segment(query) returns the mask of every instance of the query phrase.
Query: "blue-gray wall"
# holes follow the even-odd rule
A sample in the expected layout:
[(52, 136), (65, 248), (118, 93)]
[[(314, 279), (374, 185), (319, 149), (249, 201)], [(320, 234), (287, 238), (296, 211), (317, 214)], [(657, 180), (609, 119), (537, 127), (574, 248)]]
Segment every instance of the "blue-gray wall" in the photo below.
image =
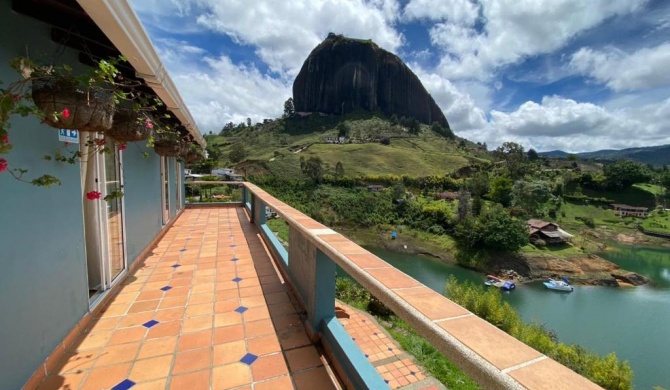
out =
[[(0, 389), (19, 389), (89, 309), (82, 205), (83, 199), (79, 164), (73, 165), (42, 160), (43, 156), (63, 146), (58, 140), (57, 130), (41, 124), (34, 118), (15, 117), (9, 132), (10, 141), (15, 147), (10, 153), (0, 156), (7, 159), (10, 169), (19, 167), (29, 169), (28, 179), (44, 174), (51, 174), (62, 180), (62, 185), (51, 188), (43, 188), (16, 181), (6, 172), (0, 174), (0, 314)], [(123, 153), (127, 251), (129, 266), (162, 229), (160, 165), (158, 156), (150, 150), (148, 159), (143, 157), (146, 141), (128, 145)], [(32, 58), (53, 54), (57, 47), (49, 40), (49, 27), (35, 20), (13, 13), (7, 0), (0, 0), (0, 78), (5, 86), (20, 77), (7, 65), (11, 58), (26, 54), (26, 46)], [(77, 53), (66, 49), (58, 60), (78, 68)], [(174, 192), (174, 162), (172, 162), (170, 178)], [(171, 215), (175, 214), (174, 206)]]
[[(9, 162), (9, 169), (18, 167), (30, 170), (27, 179), (50, 173), (62, 180), (62, 185), (51, 188), (37, 187), (12, 179), (8, 172), (0, 173), (0, 295), (0, 389), (16, 389), (21, 387), (34, 371), (84, 314), (88, 309), (88, 295), (82, 209), (82, 194), (79, 165), (44, 161), (41, 157), (62, 146), (55, 129), (42, 125), (34, 118), (17, 118), (13, 122), (8, 136), (15, 149), (3, 156)], [(17, 15), (10, 11), (9, 2), (2, 0), (0, 5), (0, 77), (5, 86), (19, 77), (8, 65), (10, 58), (25, 54), (27, 46), (32, 56), (54, 52), (56, 46), (50, 42), (47, 26), (28, 18)], [(64, 61), (76, 63), (76, 54), (68, 50), (60, 57)]]

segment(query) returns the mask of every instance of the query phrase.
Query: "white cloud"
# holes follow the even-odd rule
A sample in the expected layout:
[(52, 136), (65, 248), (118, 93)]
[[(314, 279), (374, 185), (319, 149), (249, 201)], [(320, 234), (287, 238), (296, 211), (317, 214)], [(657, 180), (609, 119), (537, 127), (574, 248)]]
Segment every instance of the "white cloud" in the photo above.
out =
[(632, 108), (611, 111), (591, 103), (582, 103), (556, 96), (542, 98), (542, 103), (526, 102), (511, 114), (492, 110), (490, 123), (485, 130), (476, 131), (470, 134), (475, 140), (483, 140), (495, 145), (511, 140), (522, 143), (526, 148), (532, 147), (543, 151), (557, 149), (573, 152), (588, 151), (607, 148), (620, 148), (670, 143), (670, 134), (664, 133), (663, 128), (670, 120), (670, 99), (636, 108)]
[(389, 23), (391, 13), (397, 12), (398, 6), (395, 1), (386, 1), (378, 0), (367, 2), (360, 0), (353, 0), (345, 2), (334, 0), (297, 0), (286, 2), (278, 2), (271, 0), (259, 0), (252, 2), (223, 2), (216, 0), (200, 0), (206, 9), (197, 18), (198, 23), (210, 30), (228, 35), (240, 43), (257, 47), (257, 54), (272, 70), (286, 77), (295, 77), (309, 52), (331, 32), (358, 38), (371, 38), (379, 45), (388, 50), (395, 51), (402, 45), (403, 37)]
[(582, 48), (573, 55), (570, 62), (570, 66), (582, 74), (589, 76), (606, 85), (614, 91), (633, 90), (639, 90), (666, 86), (670, 86), (670, 42), (651, 48), (644, 48), (629, 54), (623, 52), (614, 48), (609, 48), (601, 51), (597, 51), (590, 48)]
[(481, 7), (483, 28), (479, 28), (474, 22), (466, 24), (448, 21), (436, 24), (430, 30), (431, 42), (445, 52), (439, 67), (442, 75), (452, 78), (477, 78), (483, 80), (491, 79), (492, 71), (502, 66), (516, 63), (530, 56), (552, 52), (562, 47), (581, 32), (598, 25), (611, 16), (627, 14), (639, 9), (647, 0), (555, 0), (542, 3), (531, 1), (503, 0), (481, 0)]
[(423, 19), (430, 20), (447, 20), (451, 23), (473, 25), (479, 14), (480, 6), (477, 2), (469, 0), (452, 0), (448, 1), (440, 0), (411, 0), (406, 6), (404, 12), (405, 18), (409, 20)]
[(231, 121), (235, 123), (244, 122), (248, 116), (254, 123), (266, 118), (275, 118), (281, 115), (284, 101), (291, 96), (291, 85), (263, 74), (255, 66), (234, 64), (228, 56), (212, 57), (192, 54), (203, 53), (202, 49), (177, 40), (158, 40), (159, 53), (180, 93), (202, 132), (219, 132), (225, 123)]

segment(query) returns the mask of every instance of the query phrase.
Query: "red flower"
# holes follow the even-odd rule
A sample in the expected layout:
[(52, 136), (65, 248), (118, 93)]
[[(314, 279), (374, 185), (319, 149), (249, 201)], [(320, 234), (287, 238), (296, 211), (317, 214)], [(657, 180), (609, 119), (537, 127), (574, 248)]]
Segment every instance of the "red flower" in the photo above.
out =
[(64, 108), (62, 112), (62, 116), (65, 118), (68, 118), (70, 116), (70, 112), (68, 108)]
[(96, 200), (101, 198), (101, 193), (98, 191), (91, 191), (86, 193), (86, 196), (88, 200)]
[(3, 144), (9, 144), (9, 139), (8, 135), (3, 135), (1, 139)]
[(152, 121), (148, 118), (146, 118), (145, 123), (145, 127), (148, 129), (153, 129), (153, 125)]
[(106, 139), (102, 138), (97, 138), (99, 139), (95, 139), (95, 144), (99, 146), (104, 146), (106, 143)]
[(124, 143), (120, 144), (118, 147), (119, 151), (122, 151), (126, 149), (127, 147), (128, 146)]
[(8, 164), (6, 159), (4, 158), (0, 158), (0, 172), (2, 172), (6, 171)]

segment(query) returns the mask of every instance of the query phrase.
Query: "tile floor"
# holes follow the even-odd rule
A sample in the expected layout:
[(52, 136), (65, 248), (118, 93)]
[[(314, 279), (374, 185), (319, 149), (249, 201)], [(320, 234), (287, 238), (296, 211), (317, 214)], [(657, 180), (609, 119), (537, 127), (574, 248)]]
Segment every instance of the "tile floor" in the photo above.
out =
[[(242, 208), (197, 208), (185, 210), (139, 269), (125, 280), (119, 293), (88, 326), (86, 332), (66, 353), (63, 359), (51, 368), (48, 376), (38, 389), (98, 390), (201, 389), (288, 389), (325, 390), (340, 387), (320, 347), (312, 344), (304, 330), (300, 311), (294, 303), (288, 288), (282, 283), (254, 225), (250, 224)], [(344, 321), (347, 328), (393, 389), (421, 381), (424, 375), (407, 356), (362, 314), (350, 310), (350, 318)]]

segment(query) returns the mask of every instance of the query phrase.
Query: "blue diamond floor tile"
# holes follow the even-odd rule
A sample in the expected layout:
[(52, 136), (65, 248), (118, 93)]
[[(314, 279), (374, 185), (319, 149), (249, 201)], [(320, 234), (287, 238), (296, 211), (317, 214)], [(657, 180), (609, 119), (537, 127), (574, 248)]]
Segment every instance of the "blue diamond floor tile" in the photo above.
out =
[(124, 380), (113, 387), (112, 390), (127, 390), (134, 386), (136, 383), (131, 380), (127, 379), (124, 379)]
[(179, 264), (175, 264), (171, 266), (174, 268), (180, 267), (180, 265)]
[(158, 324), (159, 324), (159, 322), (155, 320), (151, 320), (143, 324), (144, 327), (149, 328), (150, 328)]
[(182, 249), (180, 249), (180, 252), (184, 252), (188, 250), (185, 248)]
[(248, 308), (243, 306), (241, 306), (237, 308), (236, 307), (235, 311), (241, 314), (248, 310)]
[(233, 279), (232, 280), (232, 281), (238, 283), (244, 279), (237, 277)]
[(234, 262), (235, 262), (239, 260), (239, 258), (235, 257), (234, 257), (230, 260)]
[(165, 286), (161, 288), (160, 289), (160, 290), (165, 291), (165, 292), (170, 290), (171, 289), (173, 288), (170, 286)]
[(248, 353), (240, 359), (240, 362), (250, 365), (254, 363), (258, 358), (259, 357), (255, 355), (250, 353)]

